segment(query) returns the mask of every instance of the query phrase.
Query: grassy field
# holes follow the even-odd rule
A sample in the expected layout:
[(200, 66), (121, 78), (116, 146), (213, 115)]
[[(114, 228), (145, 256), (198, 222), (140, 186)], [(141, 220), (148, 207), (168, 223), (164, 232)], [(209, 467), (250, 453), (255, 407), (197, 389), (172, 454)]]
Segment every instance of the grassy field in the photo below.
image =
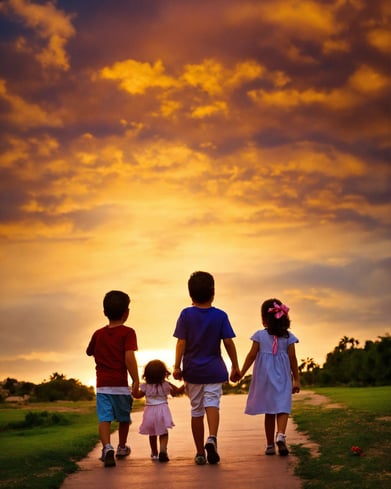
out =
[[(342, 404), (340, 407), (330, 407), (326, 404), (316, 405), (312, 404), (310, 395), (302, 400), (294, 402), (293, 417), (298, 426), (299, 431), (305, 432), (311, 440), (319, 445), (319, 455), (312, 455), (310, 450), (299, 445), (293, 446), (293, 450), (300, 460), (295, 472), (303, 479), (304, 489), (368, 489), (391, 487), (391, 460), (389, 455), (391, 450), (391, 387), (376, 387), (372, 388), (315, 388), (316, 393), (328, 397), (332, 403)], [(361, 456), (353, 453), (352, 446), (359, 446), (364, 451)]]
[[(98, 443), (97, 420), (94, 401), (70, 402), (60, 402), (40, 404), (32, 403), (26, 406), (0, 406), (0, 443), (2, 447), (0, 451), (0, 465), (1, 469), (0, 484), (0, 489), (55, 489), (60, 487), (66, 476), (78, 469), (77, 461), (84, 457)], [(134, 404), (136, 410), (139, 402)]]

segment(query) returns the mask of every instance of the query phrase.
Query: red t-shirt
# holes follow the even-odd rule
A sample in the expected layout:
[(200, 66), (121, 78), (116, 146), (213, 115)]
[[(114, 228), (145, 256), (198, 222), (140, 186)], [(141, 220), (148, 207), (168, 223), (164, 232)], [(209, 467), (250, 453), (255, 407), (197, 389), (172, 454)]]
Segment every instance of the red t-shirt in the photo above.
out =
[(128, 386), (128, 373), (125, 361), (125, 352), (129, 350), (135, 351), (138, 350), (136, 333), (132, 328), (122, 325), (110, 328), (106, 326), (95, 331), (86, 350), (87, 355), (94, 356), (96, 365), (97, 387), (116, 386)]

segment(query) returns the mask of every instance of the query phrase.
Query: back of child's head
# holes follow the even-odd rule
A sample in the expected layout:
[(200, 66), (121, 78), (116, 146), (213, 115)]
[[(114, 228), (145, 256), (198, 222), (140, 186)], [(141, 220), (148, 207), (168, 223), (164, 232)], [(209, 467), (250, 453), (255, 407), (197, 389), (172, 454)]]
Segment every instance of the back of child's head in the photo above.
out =
[(195, 271), (190, 277), (188, 281), (188, 286), (189, 294), (192, 300), (197, 303), (203, 304), (213, 300), (215, 291), (214, 284), (214, 278), (210, 273), (201, 271)]
[(170, 374), (165, 364), (161, 360), (156, 359), (156, 360), (149, 361), (145, 367), (143, 377), (148, 384), (162, 384), (165, 380)]
[(103, 301), (104, 313), (106, 317), (110, 320), (117, 320), (121, 319), (123, 315), (127, 312), (130, 303), (130, 299), (128, 295), (122, 291), (112, 290), (106, 294)]
[(280, 337), (289, 337), (288, 329), (290, 328), (290, 319), (288, 314), (289, 308), (285, 305), (278, 299), (272, 298), (263, 302), (261, 307), (261, 311), (262, 321), (269, 334), (274, 335)]

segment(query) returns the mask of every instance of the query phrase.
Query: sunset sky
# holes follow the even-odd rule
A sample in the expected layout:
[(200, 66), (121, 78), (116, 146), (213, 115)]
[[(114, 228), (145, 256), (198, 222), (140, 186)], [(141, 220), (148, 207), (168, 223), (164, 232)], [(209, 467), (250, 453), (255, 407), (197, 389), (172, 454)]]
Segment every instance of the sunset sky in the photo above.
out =
[(211, 271), (216, 281), (215, 306), (226, 310), (237, 336), (235, 340), (241, 364), (250, 346), (249, 336), (260, 327), (260, 302), (276, 296), (289, 306), (293, 332), (298, 336), (297, 359), (314, 358), (320, 365), (344, 335), (358, 339), (361, 345), (391, 332), (391, 144), (390, 105), (391, 3), (387, 0), (236, 0), (52, 1), (4, 0), (0, 2), (0, 215), (1, 265), (0, 324), (0, 380), (8, 377), (39, 383), (55, 372), (92, 384), (94, 377), (94, 363), (84, 352), (93, 331), (107, 323), (102, 311), (103, 294), (112, 289), (125, 290), (132, 298), (129, 324), (138, 334), (140, 367), (153, 357), (164, 359), (171, 369), (174, 361), (174, 327), (181, 309), (190, 304), (186, 283), (193, 270)]

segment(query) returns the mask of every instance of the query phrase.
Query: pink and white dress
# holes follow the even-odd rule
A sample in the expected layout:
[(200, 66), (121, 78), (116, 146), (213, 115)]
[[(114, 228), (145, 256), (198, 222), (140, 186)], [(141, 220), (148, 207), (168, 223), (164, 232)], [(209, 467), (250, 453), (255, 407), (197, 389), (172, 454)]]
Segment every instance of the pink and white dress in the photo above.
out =
[(140, 390), (145, 393), (146, 401), (141, 424), (139, 428), (139, 433), (152, 436), (157, 436), (166, 434), (168, 429), (175, 426), (172, 417), (168, 404), (168, 396), (170, 393), (170, 384), (165, 380), (162, 384), (150, 384), (144, 383), (140, 385)]

